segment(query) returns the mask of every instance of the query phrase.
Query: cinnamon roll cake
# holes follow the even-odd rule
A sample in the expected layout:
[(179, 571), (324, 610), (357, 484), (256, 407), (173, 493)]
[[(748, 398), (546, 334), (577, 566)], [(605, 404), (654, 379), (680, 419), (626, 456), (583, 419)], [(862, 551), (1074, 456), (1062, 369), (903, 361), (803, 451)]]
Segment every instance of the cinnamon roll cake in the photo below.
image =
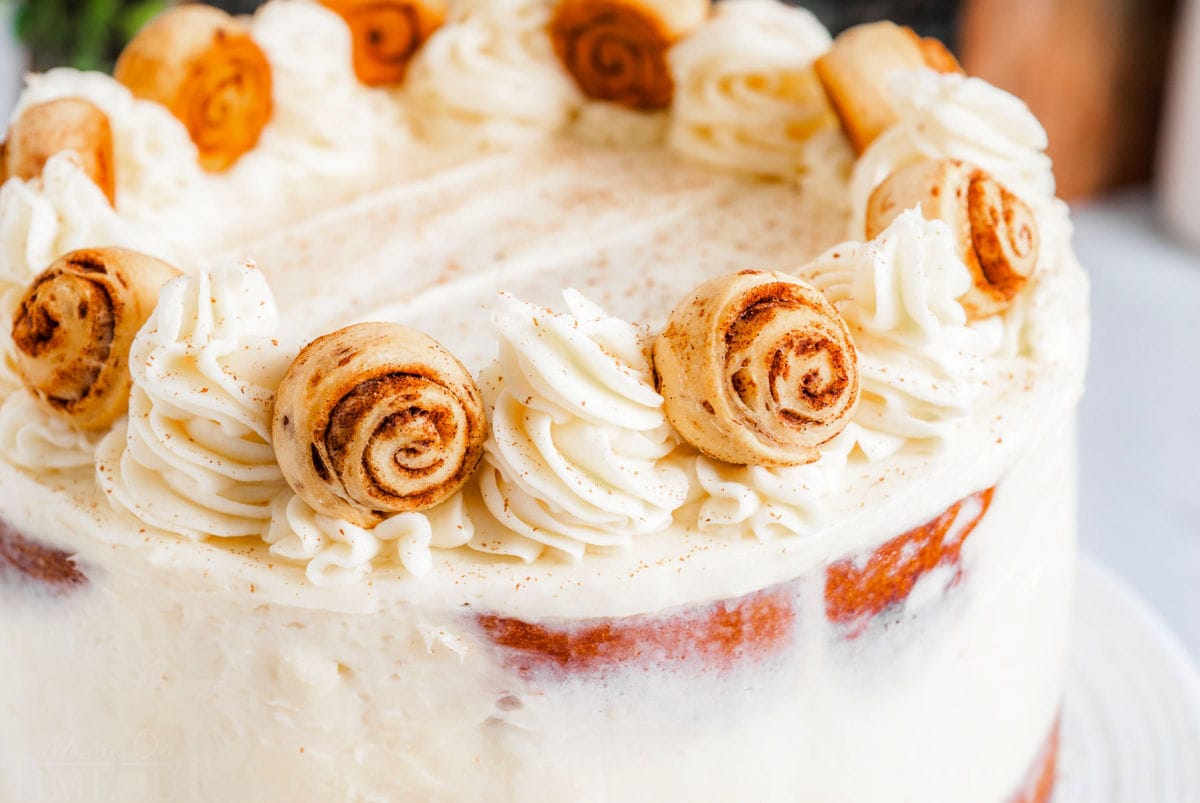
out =
[(1043, 129), (1020, 100), (965, 74), (941, 44), (886, 22), (831, 36), (809, 12), (768, 0), (273, 0), (245, 19), (192, 3), (166, 10), (131, 41), (113, 76), (63, 69), (29, 77), (0, 157), (0, 789), (0, 800), (53, 800), (68, 788), (128, 801), (713, 801), (1045, 803), (1053, 793), (1075, 554), (1075, 416), (1087, 356), (1087, 280), (1071, 249), (1068, 209), (1057, 197)]

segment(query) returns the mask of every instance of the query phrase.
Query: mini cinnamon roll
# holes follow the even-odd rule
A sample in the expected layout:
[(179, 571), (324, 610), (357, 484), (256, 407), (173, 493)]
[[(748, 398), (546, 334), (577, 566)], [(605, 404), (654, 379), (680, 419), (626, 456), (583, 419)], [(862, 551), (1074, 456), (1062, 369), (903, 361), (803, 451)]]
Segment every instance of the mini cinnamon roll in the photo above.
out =
[(257, 143), (272, 114), (272, 76), (269, 61), (241, 23), (218, 9), (198, 3), (174, 7), (151, 20), (124, 49), (116, 64), (113, 76), (136, 96), (163, 104), (185, 127), (199, 151), (199, 162), (204, 169), (215, 172), (226, 170)]
[(560, 0), (550, 26), (551, 38), (559, 58), (584, 93), (590, 97), (644, 110), (662, 109), (670, 105), (674, 88), (666, 53), (673, 43), (703, 23), (711, 11), (711, 0)]
[(848, 423), (860, 393), (857, 355), (846, 323), (820, 292), (795, 278), (781, 273), (745, 271), (708, 280), (676, 307), (653, 347), (654, 365), (667, 417), (683, 438), (709, 457), (735, 464), (778, 466), (811, 463), (820, 457), (819, 447), (840, 433)]
[(925, 218), (945, 220), (958, 239), (963, 260), (972, 274), (973, 287), (958, 299), (971, 319), (985, 318), (1003, 311), (1024, 286), (1037, 267), (1039, 250), (1039, 234), (1036, 218), (1030, 207), (981, 169), (957, 160), (946, 159), (920, 162), (896, 171), (874, 190), (868, 201), (865, 234), (871, 240), (885, 229), (901, 212), (919, 205)]
[(321, 4), (343, 17), (350, 30), (353, 47), (353, 66), (360, 83), (371, 86), (396, 84), (403, 81), (409, 63), (424, 42), (445, 20), (448, 3), (444, 0), (321, 0)]
[(368, 528), (397, 513), (429, 509), (458, 491), (479, 465), (487, 432), (486, 416), (480, 392), (466, 368), (440, 344), (422, 333), (394, 323), (366, 323), (350, 326), (315, 340), (301, 351), (278, 389), (273, 422), (273, 441), (280, 467), (293, 490), (318, 512)]
[(121, 248), (81, 249), (64, 255), (36, 277), (17, 308), (12, 329), (18, 371), (26, 387), (43, 405), (81, 429), (97, 430), (108, 427), (127, 410), (131, 382), (128, 361), (132, 340), (155, 308), (161, 287), (180, 272), (156, 258)]
[(3, 148), (4, 175), (28, 180), (39, 176), (50, 157), (64, 151), (73, 153), (82, 169), (104, 193), (111, 204), (115, 203), (114, 145), (110, 121), (103, 111), (87, 100), (75, 97), (65, 97), (30, 106), (23, 111), (12, 126)]
[(837, 37), (831, 50), (815, 61), (816, 70), (851, 142), (861, 154), (873, 140), (898, 119), (890, 97), (888, 82), (894, 72), (926, 67), (941, 72), (962, 72), (957, 60), (943, 44), (935, 39), (923, 39), (909, 28), (883, 21), (851, 27)]

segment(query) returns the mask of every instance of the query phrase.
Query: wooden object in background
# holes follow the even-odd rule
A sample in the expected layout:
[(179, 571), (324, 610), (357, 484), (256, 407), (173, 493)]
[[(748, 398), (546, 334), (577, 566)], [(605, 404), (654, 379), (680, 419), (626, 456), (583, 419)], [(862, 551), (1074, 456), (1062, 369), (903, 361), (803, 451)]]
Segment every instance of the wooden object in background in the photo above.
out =
[(1176, 0), (966, 0), (961, 12), (960, 57), (967, 72), (983, 78), (1023, 98), (1047, 128), (1061, 197), (1081, 199), (1117, 185), (1150, 178), (1167, 51)]

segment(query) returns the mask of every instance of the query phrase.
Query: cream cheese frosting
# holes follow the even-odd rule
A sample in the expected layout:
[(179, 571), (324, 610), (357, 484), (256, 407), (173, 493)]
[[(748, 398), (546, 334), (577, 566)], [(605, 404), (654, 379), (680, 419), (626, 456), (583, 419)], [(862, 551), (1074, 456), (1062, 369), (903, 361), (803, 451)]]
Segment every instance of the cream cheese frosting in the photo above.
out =
[(855, 164), (850, 189), (852, 209), (851, 237), (862, 237), (868, 198), (873, 189), (895, 170), (924, 159), (957, 158), (986, 170), (1002, 184), (1039, 209), (1054, 198), (1055, 184), (1049, 157), (1045, 153), (1048, 142), (1045, 130), (1020, 99), (980, 79), (952, 73), (938, 73), (928, 69), (894, 74), (891, 79), (892, 100), (901, 119), (873, 142)]
[[(755, 0), (730, 2), (670, 54), (680, 87), (675, 109), (646, 115), (583, 100), (556, 60), (544, 29), (550, 6), (534, 0), (461, 4), (419, 52), (401, 91), (369, 89), (352, 83), (346, 31), (337, 17), (312, 3), (273, 1), (257, 14), (251, 27), (277, 73), (277, 115), (259, 148), (226, 176), (203, 176), (222, 199), (243, 193), (253, 215), (232, 207), (221, 213), (269, 221), (318, 197), (354, 193), (379, 177), (362, 176), (360, 152), (407, 152), (445, 163), (438, 153), (510, 148), (548, 137), (577, 138), (595, 108), (596, 128), (668, 124), (677, 131), (710, 125), (729, 131), (727, 175), (687, 164), (707, 160), (691, 147), (672, 146), (683, 162), (660, 148), (607, 152), (562, 142), (442, 171), (262, 240), (186, 251), (195, 264), (214, 251), (262, 256), (263, 273), (225, 268), (175, 283), (137, 343), (130, 417), (100, 445), (98, 477), (117, 507), (155, 528), (190, 538), (249, 536), (265, 539), (264, 553), (304, 567), (313, 585), (335, 585), (399, 571), (409, 575), (510, 557), (602, 560), (612, 550), (681, 550), (694, 533), (725, 539), (749, 532), (761, 539), (819, 533), (873, 477), (899, 477), (934, 457), (951, 465), (979, 439), (972, 416), (1010, 403), (1006, 378), (1070, 359), (1079, 332), (1060, 326), (1062, 307), (1081, 292), (1063, 211), (1043, 194), (1054, 191), (1038, 125), (1019, 102), (975, 80), (916, 71), (894, 77), (901, 118), (847, 174), (848, 144), (832, 126), (811, 137), (747, 144), (740, 126), (750, 119), (774, 122), (758, 131), (793, 131), (794, 121), (782, 121), (776, 91), (809, 79), (811, 61), (830, 41), (809, 15)], [(271, 340), (296, 343), (351, 320), (397, 320), (432, 333), (476, 371), (488, 365), (493, 337), (481, 308), (501, 289), (541, 304), (572, 275), (616, 317), (570, 293), (565, 315), (504, 295), (495, 307), (502, 359), (491, 370), (492, 436), (478, 484), (424, 517), (431, 531), (409, 517), (377, 533), (323, 518), (283, 490), (266, 427), (271, 394), (292, 350)], [(852, 325), (863, 363), (865, 398), (851, 427), (812, 465), (786, 470), (722, 465), (679, 445), (665, 421), (634, 320), (657, 328), (670, 306), (701, 278), (749, 267), (797, 272), (820, 286)], [(948, 156), (977, 157), (1013, 186), (1037, 193), (1049, 247), (1028, 294), (1000, 318), (968, 325), (956, 299), (966, 275), (943, 225), (905, 214), (875, 242), (835, 245), (880, 175), (913, 159)], [(108, 79), (87, 78), (77, 88), (104, 100), (119, 132), (143, 107)], [(246, 190), (286, 161), (310, 199), (278, 200)], [(60, 226), (117, 220), (93, 186), (88, 207), (54, 216)], [(809, 195), (732, 174), (798, 172)], [(411, 141), (391, 111), (448, 128)], [(354, 136), (327, 142), (337, 110), (364, 123)], [(354, 227), (383, 237), (371, 255), (345, 222), (362, 215)], [(509, 98), (500, 78), (511, 75), (520, 87), (545, 87)], [(158, 114), (159, 139), (170, 140), (179, 124)], [(278, 322), (264, 275), (284, 300)], [(65, 94), (76, 84), (65, 72), (50, 82)], [(987, 136), (955, 127), (962, 123), (997, 130)], [(22, 230), (4, 238), (7, 249), (29, 236)], [(128, 244), (147, 250), (139, 230)]]
[(718, 5), (711, 20), (671, 50), (670, 59), (676, 90), (670, 130), (670, 147), (702, 162), (758, 175), (791, 179), (799, 169), (808, 138), (821, 128), (834, 126), (832, 111), (812, 67), (814, 60), (829, 48), (832, 41), (827, 30), (805, 9), (793, 8), (772, 0), (727, 0)]
[(545, 547), (579, 560), (587, 547), (628, 547), (636, 536), (665, 530), (687, 495), (687, 477), (681, 468), (666, 461), (678, 442), (666, 421), (662, 398), (654, 389), (642, 331), (607, 314), (570, 289), (563, 294), (569, 314), (558, 314), (501, 294), (493, 314), (501, 345), (501, 358), (493, 374), (492, 435), (486, 446), (486, 463), (479, 480), (483, 500), (494, 517), (519, 537), (479, 543), (479, 548), (533, 560)]
[(274, 393), (292, 354), (277, 340), (277, 312), (264, 276), (250, 265), (227, 265), (174, 280), (163, 289), (157, 309), (135, 339), (129, 356), (133, 384), (128, 422), (115, 428), (103, 441), (97, 453), (97, 476), (110, 501), (129, 510), (147, 523), (188, 538), (257, 536), (263, 533), (271, 517), (271, 502), (286, 488), (270, 442), (270, 412)]
[(504, 149), (539, 141), (563, 129), (581, 100), (577, 90), (557, 63), (547, 31), (552, 6), (542, 0), (500, 0), (486, 3), (463, 3), (456, 6), (456, 14), (426, 42), (411, 63), (403, 90), (415, 129), (426, 141), (434, 143), (457, 143), (467, 148)]
[(957, 299), (971, 287), (971, 277), (957, 250), (957, 241), (945, 222), (926, 220), (917, 209), (903, 212), (879, 237), (867, 243), (846, 243), (835, 247), (800, 271), (834, 303), (850, 325), (860, 356), (862, 396), (854, 417), (859, 445), (870, 459), (878, 459), (904, 446), (941, 445), (953, 437), (958, 422), (973, 411), (977, 398), (987, 391), (986, 381), (997, 378), (995, 357), (1004, 340), (1003, 322), (993, 318), (969, 325), (965, 311)]

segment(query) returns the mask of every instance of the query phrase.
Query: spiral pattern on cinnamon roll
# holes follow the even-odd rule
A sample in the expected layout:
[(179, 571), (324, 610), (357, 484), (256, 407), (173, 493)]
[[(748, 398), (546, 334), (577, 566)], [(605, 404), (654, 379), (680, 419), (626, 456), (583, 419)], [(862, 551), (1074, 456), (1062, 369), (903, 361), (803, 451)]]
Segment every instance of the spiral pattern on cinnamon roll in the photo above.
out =
[(902, 211), (919, 206), (925, 219), (946, 221), (959, 243), (959, 252), (972, 275), (973, 285), (959, 300), (971, 319), (981, 319), (1003, 311), (1024, 286), (1037, 267), (1040, 242), (1036, 218), (1031, 208), (982, 169), (958, 160), (944, 159), (919, 162), (894, 172), (874, 190), (867, 204), (866, 237), (871, 240), (888, 227)]
[(236, 20), (214, 7), (196, 4), (175, 7), (159, 15), (137, 34), (121, 54), (113, 76), (132, 91), (135, 96), (161, 103), (183, 124), (198, 149), (200, 165), (207, 170), (217, 172), (230, 168), (240, 157), (255, 146), (272, 113), (272, 69), (263, 51)]
[(348, 327), (313, 341), (299, 354), (279, 388), (274, 415), (273, 439), (280, 466), (291, 488), (319, 512), (369, 529), (393, 514), (429, 509), (456, 492), (476, 469), (482, 456), (487, 427), (482, 398), (470, 374), (457, 359), (427, 335), (397, 324), (365, 323)]
[(49, 158), (63, 151), (72, 152), (82, 170), (104, 193), (111, 205), (115, 205), (114, 149), (112, 129), (107, 115), (92, 103), (82, 98), (64, 97), (27, 107), (13, 124), (3, 148), (3, 175), (27, 180), (40, 176)]
[(654, 364), (668, 419), (688, 442), (710, 457), (730, 463), (775, 466), (806, 464), (820, 458), (819, 446), (836, 436), (847, 424), (860, 394), (857, 355), (846, 323), (819, 291), (783, 273), (744, 271), (708, 280), (676, 307), (654, 346)]
[(349, 27), (353, 45), (353, 64), (356, 75), (361, 83), (371, 86), (395, 84), (403, 81), (409, 63), (426, 39), (444, 22), (447, 10), (447, 0), (321, 0), (323, 5), (341, 16)]
[(550, 25), (551, 35), (558, 56), (584, 93), (593, 98), (617, 103), (635, 109), (649, 110), (665, 108), (671, 104), (674, 86), (666, 54), (672, 43), (704, 21), (710, 11), (707, 0), (561, 0)]
[(118, 248), (82, 249), (65, 254), (35, 279), (18, 306), (12, 329), (18, 370), (26, 387), (48, 408), (81, 429), (102, 429), (110, 425), (127, 410), (130, 388), (128, 354), (135, 335), (153, 311), (161, 286), (179, 273), (163, 261), (132, 251)]

